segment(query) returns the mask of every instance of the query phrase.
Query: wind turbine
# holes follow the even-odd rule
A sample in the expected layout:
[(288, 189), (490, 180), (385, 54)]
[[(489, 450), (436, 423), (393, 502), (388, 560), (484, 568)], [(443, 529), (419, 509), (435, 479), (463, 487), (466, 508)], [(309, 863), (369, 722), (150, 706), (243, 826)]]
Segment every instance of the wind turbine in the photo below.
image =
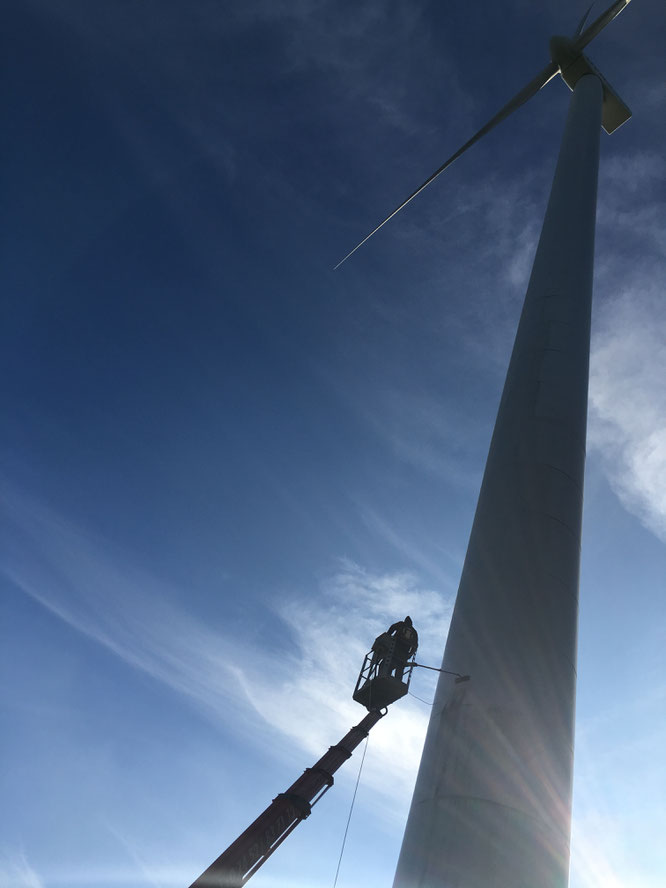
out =
[(568, 882), (572, 787), (579, 567), (584, 474), (592, 280), (600, 125), (610, 134), (631, 116), (628, 108), (582, 51), (631, 1), (618, 0), (585, 29), (589, 8), (572, 38), (557, 36), (550, 40), (550, 62), (508, 104), (459, 149), (342, 260), (340, 265), (474, 144), (559, 74), (573, 92), (548, 205), (496, 420), (442, 665), (449, 672), (470, 674), (471, 680), (461, 685), (445, 672), (440, 675), (393, 888), (565, 888)]

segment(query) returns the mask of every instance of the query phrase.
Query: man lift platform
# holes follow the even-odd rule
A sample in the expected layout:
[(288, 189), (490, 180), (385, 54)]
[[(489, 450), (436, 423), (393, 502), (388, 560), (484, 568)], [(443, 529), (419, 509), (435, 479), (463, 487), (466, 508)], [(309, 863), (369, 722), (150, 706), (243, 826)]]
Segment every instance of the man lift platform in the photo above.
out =
[(387, 632), (383, 633), (376, 638), (370, 652), (366, 655), (353, 695), (353, 699), (371, 711), (375, 708), (384, 708), (407, 694), (414, 664), (414, 658), (418, 645), (418, 634), (413, 626), (411, 618), (407, 616), (404, 620), (393, 624)]

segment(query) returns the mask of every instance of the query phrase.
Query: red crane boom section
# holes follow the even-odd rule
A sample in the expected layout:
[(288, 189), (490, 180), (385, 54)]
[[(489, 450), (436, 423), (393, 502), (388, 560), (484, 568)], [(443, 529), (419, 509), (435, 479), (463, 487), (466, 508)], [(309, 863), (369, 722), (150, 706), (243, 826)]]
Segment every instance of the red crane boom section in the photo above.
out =
[(301, 821), (308, 817), (313, 806), (334, 783), (333, 775), (344, 762), (351, 757), (354, 750), (368, 735), (369, 730), (381, 719), (386, 711), (375, 710), (371, 711), (335, 745), (331, 747), (312, 767), (307, 769), (285, 792), (279, 794), (266, 809), (192, 884), (189, 888), (241, 888)]

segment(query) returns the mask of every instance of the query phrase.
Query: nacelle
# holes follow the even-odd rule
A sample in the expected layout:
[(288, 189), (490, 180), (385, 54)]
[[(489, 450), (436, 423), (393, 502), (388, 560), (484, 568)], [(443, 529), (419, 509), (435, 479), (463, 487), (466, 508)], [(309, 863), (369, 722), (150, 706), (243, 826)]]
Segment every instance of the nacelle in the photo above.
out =
[(631, 117), (631, 112), (606, 79), (586, 55), (576, 48), (574, 41), (567, 37), (556, 35), (550, 39), (550, 48), (551, 60), (560, 68), (560, 75), (569, 88), (573, 90), (578, 80), (583, 76), (591, 74), (599, 78), (602, 84), (603, 88), (602, 125), (606, 133), (611, 133)]

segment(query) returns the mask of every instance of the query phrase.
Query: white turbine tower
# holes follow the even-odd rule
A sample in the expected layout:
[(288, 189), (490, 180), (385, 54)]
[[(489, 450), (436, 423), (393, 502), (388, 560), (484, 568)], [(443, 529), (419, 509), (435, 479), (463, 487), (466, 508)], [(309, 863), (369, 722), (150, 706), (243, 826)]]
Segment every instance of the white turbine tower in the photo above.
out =
[(564, 888), (568, 884), (573, 757), (578, 591), (584, 469), (595, 217), (600, 125), (611, 134), (631, 113), (582, 50), (630, 1), (619, 0), (584, 30), (588, 9), (573, 38), (553, 37), (550, 42), (551, 63), (379, 225), (349, 256), (464, 152), (560, 73), (573, 94), (547, 210), (499, 407), (445, 651), (442, 669), (471, 675), (470, 682), (458, 683), (446, 672), (440, 677), (393, 888)]

